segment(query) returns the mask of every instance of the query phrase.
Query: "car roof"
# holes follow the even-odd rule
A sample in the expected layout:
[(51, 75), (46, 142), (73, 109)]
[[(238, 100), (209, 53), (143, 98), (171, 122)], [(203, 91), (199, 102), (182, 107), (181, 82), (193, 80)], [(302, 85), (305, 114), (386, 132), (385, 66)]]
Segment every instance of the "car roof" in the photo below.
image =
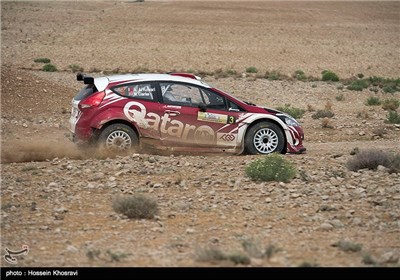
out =
[(165, 81), (182, 82), (205, 87), (210, 88), (210, 86), (204, 82), (200, 80), (183, 76), (170, 74), (124, 74), (120, 75), (115, 75), (99, 77), (94, 79), (94, 83), (98, 91), (102, 91), (111, 83), (118, 83), (120, 84), (136, 82)]

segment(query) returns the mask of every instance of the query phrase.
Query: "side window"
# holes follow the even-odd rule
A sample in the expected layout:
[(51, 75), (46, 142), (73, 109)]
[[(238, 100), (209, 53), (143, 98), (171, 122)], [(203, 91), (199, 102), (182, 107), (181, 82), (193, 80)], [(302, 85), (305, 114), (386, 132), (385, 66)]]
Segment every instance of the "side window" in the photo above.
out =
[(226, 110), (225, 99), (224, 97), (214, 92), (208, 90), (202, 89), (201, 88), (202, 95), (204, 102), (207, 106), (209, 108), (220, 110)]
[(119, 86), (112, 88), (113, 91), (120, 95), (133, 98), (149, 100), (154, 100), (154, 95), (155, 97), (156, 90), (154, 85), (149, 83), (142, 83), (138, 84), (131, 84)]
[(161, 88), (163, 103), (172, 105), (191, 106), (197, 106), (202, 103), (203, 103), (199, 88), (195, 86), (185, 84), (169, 83), (160, 83), (160, 88)]
[(231, 111), (246, 111), (243, 109), (235, 103), (229, 100), (228, 103), (228, 110)]

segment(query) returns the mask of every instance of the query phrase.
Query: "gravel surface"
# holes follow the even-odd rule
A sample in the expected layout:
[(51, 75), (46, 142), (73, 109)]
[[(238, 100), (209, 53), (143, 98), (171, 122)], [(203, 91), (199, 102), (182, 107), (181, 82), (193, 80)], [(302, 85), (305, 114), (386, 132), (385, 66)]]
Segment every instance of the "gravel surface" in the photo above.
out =
[[(47, 72), (37, 71), (42, 66), (31, 62), (38, 57), (49, 57), (62, 70), (76, 63), (87, 69), (135, 68), (137, 63), (151, 69), (236, 69), (241, 72), (248, 66), (256, 66), (264, 71), (276, 69), (288, 74), (297, 69), (317, 75), (327, 67), (347, 77), (354, 74), (399, 76), (398, 40), (399, 2), (340, 2), (330, 3), (258, 2), (247, 4), (240, 2), (225, 3), (201, 2), (146, 2), (141, 4), (121, 2), (84, 2), (74, 6), (61, 2), (2, 3), (1, 136), (1, 252), (8, 248), (19, 251), (23, 244), (29, 245), (29, 254), (18, 257), (18, 266), (293, 266), (400, 266), (400, 174), (390, 174), (387, 169), (350, 171), (345, 167), (354, 149), (377, 149), (400, 154), (400, 125), (385, 123), (387, 112), (379, 106), (365, 106), (368, 97), (399, 98), (399, 93), (386, 94), (380, 89), (375, 93), (366, 89), (360, 92), (349, 91), (339, 82), (270, 81), (249, 75), (233, 78), (204, 77), (205, 81), (242, 99), (273, 108), (287, 104), (306, 110), (300, 121), (304, 129), (306, 154), (285, 156), (297, 169), (297, 176), (289, 183), (251, 181), (245, 174), (245, 166), (260, 156), (230, 156), (222, 154), (191, 155), (140, 153), (115, 156), (78, 150), (68, 138), (68, 123), (71, 99), (82, 85), (75, 81), (75, 74), (70, 71)], [(155, 199), (160, 210), (153, 220), (132, 220), (112, 210), (115, 197), (139, 194)], [(329, 108), (335, 115), (329, 121), (329, 128), (323, 126), (323, 120), (311, 118), (315, 110)], [(230, 258), (216, 261), (217, 250)], [(2, 258), (2, 267), (11, 266)], [(126, 46), (120, 54), (118, 44)], [(247, 256), (251, 262), (240, 263)], [(182, 37), (185, 43), (177, 49)]]

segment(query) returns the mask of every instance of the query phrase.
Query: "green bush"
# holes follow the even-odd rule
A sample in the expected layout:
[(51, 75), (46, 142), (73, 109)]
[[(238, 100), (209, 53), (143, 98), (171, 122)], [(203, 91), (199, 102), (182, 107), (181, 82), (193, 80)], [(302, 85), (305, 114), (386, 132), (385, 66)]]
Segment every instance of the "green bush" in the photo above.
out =
[(386, 78), (374, 76), (368, 79), (371, 84), (376, 87), (382, 88), (385, 93), (394, 93), (398, 91), (400, 91), (400, 78), (394, 79), (390, 78)]
[(257, 73), (258, 71), (259, 70), (255, 67), (248, 67), (247, 69), (246, 67), (246, 72), (249, 73)]
[(400, 91), (399, 88), (395, 87), (397, 86), (390, 85), (386, 85), (388, 86), (383, 87), (383, 91), (386, 93), (395, 93), (396, 91)]
[(277, 80), (284, 80), (288, 78), (288, 77), (284, 75), (277, 71), (273, 71), (269, 72), (267, 71), (265, 75), (265, 78), (272, 81)]
[(34, 62), (39, 63), (50, 63), (51, 61), (50, 59), (46, 58), (38, 58), (34, 59)]
[(245, 171), (247, 176), (254, 180), (269, 181), (288, 182), (295, 177), (296, 173), (295, 167), (287, 160), (282, 157), (284, 156), (274, 153), (261, 158), (256, 160), (247, 165)]
[(379, 97), (371, 96), (367, 99), (367, 100), (365, 104), (368, 106), (377, 106), (381, 105), (381, 101)]
[(156, 201), (153, 200), (142, 195), (134, 195), (136, 196), (121, 197), (117, 197), (113, 202), (113, 208), (115, 212), (125, 214), (128, 218), (141, 219), (152, 219), (158, 212), (158, 207)]
[(360, 80), (353, 81), (348, 87), (347, 85), (347, 89), (355, 91), (362, 91), (364, 89), (368, 88), (369, 84), (368, 80), (364, 79), (360, 79)]
[(233, 69), (230, 69), (226, 70), (226, 73), (231, 76), (233, 76), (237, 75), (237, 71)]
[(325, 81), (339, 81), (339, 78), (337, 74), (328, 70), (323, 70), (321, 74), (322, 74), (322, 80)]
[(283, 107), (277, 107), (276, 109), (280, 111), (288, 114), (293, 117), (293, 118), (298, 119), (302, 118), (305, 112), (305, 110), (303, 109), (293, 107), (292, 108), (290, 104), (285, 104), (285, 106)]
[(55, 65), (48, 63), (50, 64), (45, 64), (42, 68), (43, 71), (48, 72), (53, 72), (57, 71), (57, 69)]
[(292, 76), (294, 78), (295, 78), (300, 81), (305, 81), (307, 78), (304, 72), (305, 71), (300, 70), (296, 70)]
[(387, 122), (390, 123), (396, 124), (400, 124), (400, 115), (395, 111), (389, 111), (388, 115), (387, 116)]

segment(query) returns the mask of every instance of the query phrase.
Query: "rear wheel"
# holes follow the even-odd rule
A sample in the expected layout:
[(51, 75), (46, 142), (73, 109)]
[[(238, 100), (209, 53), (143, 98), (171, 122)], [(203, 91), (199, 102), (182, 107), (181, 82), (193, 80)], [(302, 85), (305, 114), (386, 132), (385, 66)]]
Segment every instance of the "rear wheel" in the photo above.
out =
[(99, 139), (100, 145), (104, 148), (108, 150), (119, 151), (126, 151), (137, 147), (139, 143), (138, 137), (135, 131), (130, 127), (124, 124), (112, 124), (104, 129), (100, 134)]
[(245, 148), (248, 153), (253, 154), (267, 154), (275, 152), (282, 153), (284, 150), (284, 136), (282, 130), (276, 124), (269, 122), (260, 122), (251, 127), (247, 133), (245, 139)]

